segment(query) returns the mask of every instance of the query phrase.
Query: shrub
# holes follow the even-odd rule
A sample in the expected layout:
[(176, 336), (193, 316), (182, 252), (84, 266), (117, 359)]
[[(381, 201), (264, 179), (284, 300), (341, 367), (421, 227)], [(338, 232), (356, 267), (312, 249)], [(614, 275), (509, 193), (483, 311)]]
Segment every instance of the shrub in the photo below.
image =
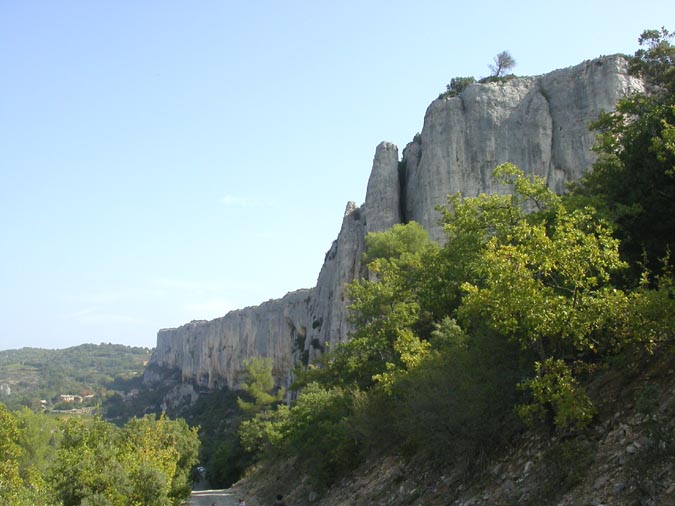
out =
[(325, 389), (316, 384), (310, 384), (303, 391), (290, 411), (288, 420), (286, 441), (288, 450), (297, 457), (318, 486), (328, 486), (341, 476), (354, 469), (361, 462), (357, 441), (349, 421), (353, 410), (353, 399), (349, 392), (341, 388)]
[(451, 79), (450, 84), (446, 85), (446, 91), (440, 94), (438, 98), (447, 98), (457, 96), (463, 92), (465, 88), (474, 83), (475, 83), (475, 79), (472, 75), (468, 77), (455, 77)]
[(400, 380), (393, 390), (397, 406), (396, 424), (401, 438), (410, 452), (422, 452), (431, 459), (445, 463), (452, 461), (467, 463), (466, 472), (481, 464), (490, 452), (497, 449), (512, 436), (519, 425), (512, 410), (517, 394), (515, 385), (521, 372), (519, 347), (496, 334), (485, 330), (458, 340), (453, 322), (449, 320), (439, 326), (435, 341), (447, 337), (446, 346), (436, 344), (438, 351), (433, 353), (407, 376)]

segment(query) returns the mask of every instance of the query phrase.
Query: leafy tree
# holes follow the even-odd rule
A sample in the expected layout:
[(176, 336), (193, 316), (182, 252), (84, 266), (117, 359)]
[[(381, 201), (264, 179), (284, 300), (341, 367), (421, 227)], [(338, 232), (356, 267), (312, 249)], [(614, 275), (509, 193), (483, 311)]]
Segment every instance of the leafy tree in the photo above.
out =
[(595, 413), (594, 407), (591, 401), (580, 386), (578, 381), (573, 374), (573, 370), (564, 360), (551, 357), (546, 357), (543, 362), (536, 361), (535, 366), (535, 377), (520, 384), (531, 391), (533, 402), (519, 406), (518, 411), (521, 417), (530, 423), (538, 419), (546, 419), (553, 416), (552, 423), (558, 427), (567, 427), (574, 424), (583, 426), (589, 422)]
[(26, 455), (20, 443), (25, 436), (25, 430), (20, 422), (4, 405), (0, 403), (0, 503), (16, 506), (40, 506), (50, 504), (48, 488), (42, 475), (36, 467), (26, 460)]
[[(465, 201), (470, 214), (488, 220), (481, 232), (490, 232), (478, 239), (484, 241), (477, 278), (462, 285), (467, 292), (457, 313), (466, 329), (484, 325), (536, 354), (535, 377), (523, 383), (534, 393), (534, 403), (552, 408), (558, 426), (589, 423), (592, 414), (588, 400), (582, 389), (569, 380), (572, 376), (570, 361), (594, 355), (604, 355), (616, 349), (616, 329), (624, 324), (630, 297), (611, 286), (611, 275), (625, 267), (618, 254), (618, 241), (612, 237), (611, 229), (589, 208), (569, 211), (541, 180), (526, 178), (509, 164), (496, 168), (495, 174), (505, 182), (514, 181), (515, 196), (501, 200), (496, 214), (494, 200), (483, 196)], [(523, 197), (533, 201), (542, 211), (526, 214), (522, 211)], [(444, 218), (452, 224), (455, 217), (447, 214)]]
[(244, 451), (239, 442), (239, 438), (237, 433), (242, 414), (237, 404), (237, 394), (227, 388), (212, 392), (209, 396), (200, 396), (196, 403), (185, 413), (185, 419), (190, 426), (199, 426), (199, 438), (201, 442), (199, 461), (206, 469), (206, 478), (211, 486), (217, 488), (227, 488), (239, 479), (251, 461), (251, 455)]
[[(588, 370), (586, 364), (621, 351), (628, 345), (638, 344), (650, 346), (672, 336), (663, 326), (652, 323), (663, 319), (668, 312), (665, 296), (655, 297), (648, 291), (628, 293), (616, 289), (612, 283), (613, 276), (626, 267), (618, 251), (619, 242), (612, 235), (612, 228), (591, 208), (567, 207), (567, 201), (553, 194), (540, 179), (524, 177), (514, 166), (507, 164), (496, 168), (495, 175), (501, 182), (514, 184), (514, 195), (505, 197), (483, 196), (454, 203), (454, 212), (444, 214), (446, 229), (456, 241), (472, 244), (479, 253), (474, 274), (463, 285), (465, 293), (457, 312), (462, 327), (473, 336), (484, 327), (519, 344), (524, 351), (531, 352), (537, 357), (534, 377), (521, 383), (530, 393), (532, 402), (520, 411), (524, 414), (552, 414), (551, 421), (560, 427), (572, 425), (583, 426), (591, 420), (593, 408), (578, 379), (578, 373)], [(529, 214), (522, 211), (526, 207), (540, 209)], [(639, 329), (635, 321), (642, 321)]]
[(505, 73), (512, 69), (516, 64), (515, 60), (508, 51), (505, 50), (499, 53), (494, 57), (493, 62), (489, 67), (492, 73), (492, 77), (498, 78), (503, 77)]
[(416, 354), (424, 354), (426, 346), (419, 338), (419, 329), (429, 324), (421, 310), (418, 290), (420, 278), (426, 259), (437, 253), (439, 247), (430, 241), (426, 232), (419, 224), (412, 222), (405, 225), (396, 225), (386, 232), (370, 234), (366, 237), (366, 251), (364, 258), (370, 277), (354, 281), (348, 287), (350, 302), (350, 319), (356, 328), (350, 340), (332, 354), (330, 370), (339, 371), (333, 379), (344, 384), (355, 384), (362, 388), (368, 388), (376, 381), (385, 381), (398, 370), (404, 370), (414, 363)]
[(275, 381), (272, 373), (273, 363), (271, 358), (255, 357), (244, 361), (245, 371), (245, 381), (241, 385), (241, 390), (254, 400), (251, 402), (238, 398), (237, 402), (241, 410), (245, 412), (254, 414), (268, 408), (282, 400), (285, 394), (285, 389), (279, 388), (275, 393)]
[(245, 374), (241, 389), (247, 400), (237, 396), (237, 404), (242, 414), (238, 414), (233, 417), (230, 429), (223, 434), (218, 442), (217, 447), (210, 459), (207, 472), (210, 483), (222, 486), (229, 486), (240, 478), (248, 465), (270, 452), (275, 448), (279, 440), (278, 428), (282, 422), (283, 414), (287, 412), (287, 407), (279, 404), (285, 396), (285, 389), (276, 387), (272, 372), (273, 364), (272, 358), (255, 357), (245, 361)]
[(21, 450), (16, 441), (19, 436), (19, 430), (16, 421), (12, 415), (3, 404), (0, 404), (0, 497), (3, 503), (9, 504), (16, 499), (22, 488), (23, 484), (20, 477), (18, 460), (21, 454)]
[(395, 224), (387, 231), (376, 233), (369, 233), (365, 240), (366, 245), (363, 257), (363, 262), (372, 272), (377, 272), (379, 267), (382, 262), (391, 262), (404, 261), (406, 256), (413, 255), (420, 252), (431, 243), (427, 232), (422, 226), (415, 222), (410, 222), (406, 224)]
[(215, 450), (210, 454), (207, 466), (206, 476), (211, 486), (221, 488), (228, 488), (242, 477), (248, 465), (252, 463), (251, 457), (253, 450), (258, 448), (252, 445), (246, 449), (240, 440), (240, 433), (234, 433), (226, 433), (217, 444)]
[(94, 420), (89, 426), (79, 419), (71, 418), (63, 426), (63, 438), (54, 464), (51, 468), (50, 478), (58, 499), (66, 506), (76, 506), (85, 502), (121, 506), (126, 504), (126, 497), (131, 495), (132, 487), (128, 476), (119, 458), (121, 434), (120, 429), (100, 419)]
[(303, 464), (304, 469), (306, 469), (318, 484), (329, 485), (346, 472), (355, 468), (360, 461), (360, 457), (358, 443), (349, 424), (353, 403), (351, 394), (341, 387), (326, 388), (314, 383), (304, 389), (291, 409), (286, 422), (285, 433), (287, 447)]
[(23, 408), (14, 413), (20, 432), (17, 442), (23, 451), (19, 461), (20, 473), (24, 481), (32, 492), (47, 497), (50, 491), (44, 477), (47, 473), (54, 459), (59, 442), (60, 433), (57, 429), (56, 421), (52, 418), (43, 414), (33, 412), (27, 408)]
[(132, 495), (138, 503), (146, 505), (155, 504), (165, 504), (167, 498), (177, 505), (190, 494), (190, 473), (193, 467), (198, 461), (199, 440), (197, 434), (197, 428), (190, 428), (184, 420), (171, 420), (162, 414), (157, 420), (154, 416), (148, 415), (140, 419), (132, 419), (124, 427), (123, 434), (125, 453), (123, 459), (132, 484)]
[(86, 424), (80, 419), (73, 418), (66, 421), (63, 427), (63, 437), (54, 463), (50, 468), (49, 475), (58, 499), (66, 506), (85, 504), (107, 504), (113, 506), (180, 505), (190, 493), (189, 482), (190, 471), (197, 461), (199, 441), (195, 429), (190, 429), (184, 421), (172, 421), (163, 416), (158, 419), (148, 416), (141, 419), (134, 419), (121, 429), (98, 418)]
[(289, 413), (289, 408), (285, 405), (279, 405), (274, 409), (266, 410), (256, 414), (253, 418), (242, 421), (239, 430), (239, 436), (241, 444), (245, 451), (259, 456), (272, 454), (276, 451), (280, 450), (284, 445), (286, 426)]
[(481, 466), (485, 457), (508, 441), (519, 425), (512, 410), (519, 396), (515, 385), (527, 371), (517, 345), (486, 329), (476, 330), (470, 335), (463, 331), (452, 318), (447, 317), (438, 323), (432, 337), (433, 350), (408, 374), (399, 376), (391, 389), (394, 394), (390, 397), (393, 408), (394, 439), (407, 453), (423, 455), (434, 462), (450, 463), (469, 472)]
[(663, 27), (659, 30), (645, 30), (638, 39), (640, 46), (647, 46), (638, 50), (630, 62), (630, 68), (631, 72), (643, 78), (653, 89), (649, 92), (664, 95), (668, 94), (672, 95), (675, 91), (675, 51), (670, 41), (674, 35)]
[[(597, 132), (597, 144), (595, 148), (599, 156), (591, 171), (579, 183), (573, 186), (573, 192), (603, 209), (616, 225), (622, 253), (631, 264), (633, 281), (639, 278), (644, 263), (651, 271), (658, 271), (661, 259), (666, 258), (675, 244), (675, 87), (675, 48), (671, 42), (673, 36), (666, 29), (645, 31), (638, 41), (643, 47), (630, 60), (630, 71), (645, 80), (647, 92), (634, 94), (619, 101), (615, 111), (602, 114), (592, 126)], [(668, 260), (673, 266), (673, 256)]]

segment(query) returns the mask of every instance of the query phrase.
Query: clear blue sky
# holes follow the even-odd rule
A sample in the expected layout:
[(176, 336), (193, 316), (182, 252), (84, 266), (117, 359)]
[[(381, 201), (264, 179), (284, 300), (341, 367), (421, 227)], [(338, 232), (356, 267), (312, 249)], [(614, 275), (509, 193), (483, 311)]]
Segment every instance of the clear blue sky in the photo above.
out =
[(384, 139), (403, 148), (421, 128), (426, 107), (454, 76), (486, 76), (494, 54), (508, 49), (517, 61), (516, 75), (540, 74), (605, 54), (634, 53), (642, 29), (675, 26), (673, 0), (567, 2), (346, 1), (68, 1), (0, 0), (0, 349), (32, 347), (62, 348), (86, 342), (109, 342), (154, 347), (157, 329), (220, 316), (230, 310), (256, 304), (296, 289), (314, 286), (325, 254), (338, 232), (347, 201), (363, 202), (375, 146)]

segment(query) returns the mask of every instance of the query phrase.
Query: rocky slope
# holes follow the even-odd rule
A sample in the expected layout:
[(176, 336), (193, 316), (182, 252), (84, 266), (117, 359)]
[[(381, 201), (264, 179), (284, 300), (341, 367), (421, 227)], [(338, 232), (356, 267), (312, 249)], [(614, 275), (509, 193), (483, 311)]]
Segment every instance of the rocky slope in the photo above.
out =
[(534, 432), (523, 432), (514, 439), (509, 446), (467, 472), (467, 462), (431, 463), (418, 456), (411, 460), (393, 456), (373, 459), (326, 491), (317, 490), (288, 462), (272, 463), (235, 485), (234, 493), (245, 498), (249, 506), (271, 504), (274, 496), (280, 492), (287, 497), (287, 503), (297, 506), (533, 506), (537, 505), (566, 506), (635, 506), (675, 506), (675, 356), (672, 349), (665, 349), (661, 355), (643, 363), (643, 369), (599, 374), (589, 386), (589, 392), (599, 412), (592, 426), (585, 432), (558, 434), (554, 437)]
[(348, 202), (339, 234), (327, 253), (315, 287), (290, 293), (281, 299), (235, 311), (215, 320), (191, 322), (178, 328), (159, 330), (156, 348), (145, 375), (146, 384), (153, 385), (178, 372), (182, 380), (204, 388), (236, 385), (245, 359), (254, 356), (273, 357), (275, 375), (280, 383), (289, 383), (292, 364), (312, 362), (325, 347), (347, 340), (349, 333), (344, 285), (359, 276), (364, 237), (368, 232), (386, 230), (394, 224), (416, 221), (423, 225), (434, 239), (443, 240), (435, 207), (446, 203), (446, 195), (458, 192), (468, 195), (506, 191), (493, 185), (490, 175), (496, 165), (506, 162), (514, 163), (526, 172), (542, 176), (555, 191), (562, 191), (567, 182), (579, 178), (592, 162), (593, 135), (588, 131), (588, 124), (602, 111), (611, 111), (619, 98), (642, 87), (640, 83), (627, 75), (627, 62), (617, 55), (598, 59), (536, 77), (519, 77), (503, 82), (470, 85), (459, 97), (437, 99), (427, 108), (422, 131), (405, 148), (400, 159), (397, 145), (385, 142), (377, 146), (364, 204), (360, 207)]

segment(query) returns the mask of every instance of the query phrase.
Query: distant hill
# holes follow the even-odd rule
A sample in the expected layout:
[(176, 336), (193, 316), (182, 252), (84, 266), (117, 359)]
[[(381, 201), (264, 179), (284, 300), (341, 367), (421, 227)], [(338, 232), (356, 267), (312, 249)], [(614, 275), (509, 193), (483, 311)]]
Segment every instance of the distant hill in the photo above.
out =
[(69, 348), (56, 350), (36, 348), (28, 348), (0, 351), (0, 401), (11, 409), (15, 409), (25, 406), (35, 409), (43, 407), (50, 409), (67, 409), (102, 404), (107, 398), (116, 393), (129, 391), (140, 383), (143, 371), (152, 352), (150, 348), (128, 346), (102, 343), (97, 345), (93, 344), (85, 344)]

